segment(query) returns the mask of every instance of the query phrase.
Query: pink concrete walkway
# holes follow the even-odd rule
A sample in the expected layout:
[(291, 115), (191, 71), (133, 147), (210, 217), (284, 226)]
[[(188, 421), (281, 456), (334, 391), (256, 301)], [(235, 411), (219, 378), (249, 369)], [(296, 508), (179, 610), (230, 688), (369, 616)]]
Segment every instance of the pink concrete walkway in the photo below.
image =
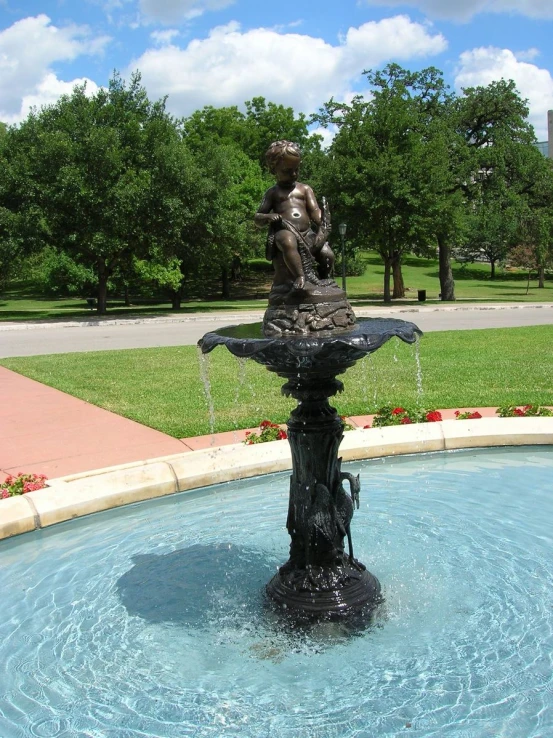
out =
[(64, 393), (0, 367), (0, 482), (9, 474), (21, 472), (46, 474), (50, 478), (182, 452), (191, 449), (181, 441), (78, 399)]
[[(0, 366), (0, 483), (9, 474), (21, 472), (43, 474), (52, 478), (214, 446), (243, 442), (248, 429), (186, 439), (176, 439), (61, 392), (4, 368)], [(355, 427), (362, 427), (372, 421), (372, 416), (358, 416), (347, 420)], [(480, 408), (482, 416), (493, 416), (496, 408)], [(454, 417), (454, 410), (446, 410), (441, 412), (445, 419)]]

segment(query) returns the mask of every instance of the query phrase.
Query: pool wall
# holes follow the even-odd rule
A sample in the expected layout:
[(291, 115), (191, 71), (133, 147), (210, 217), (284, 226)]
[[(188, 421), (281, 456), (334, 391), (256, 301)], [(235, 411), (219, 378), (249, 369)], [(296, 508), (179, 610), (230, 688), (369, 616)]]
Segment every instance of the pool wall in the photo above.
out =
[[(225, 482), (291, 469), (290, 445), (282, 440), (254, 445), (236, 444), (177, 454), (48, 480), (48, 488), (0, 501), (0, 539), (20, 534), (85, 515), (132, 503)], [(553, 417), (525, 417), (521, 418), (486, 418), (475, 420), (447, 420), (439, 422), (346, 431), (340, 447), (340, 454), (344, 462), (385, 456), (497, 446), (551, 445), (553, 450)]]

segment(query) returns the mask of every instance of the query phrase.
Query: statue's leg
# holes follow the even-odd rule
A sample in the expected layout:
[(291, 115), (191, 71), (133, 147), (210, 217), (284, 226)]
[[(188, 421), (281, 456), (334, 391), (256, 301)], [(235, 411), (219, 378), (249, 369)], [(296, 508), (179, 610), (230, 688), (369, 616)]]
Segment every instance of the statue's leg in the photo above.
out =
[(294, 279), (294, 289), (302, 289), (305, 284), (305, 279), (303, 267), (298, 249), (296, 238), (290, 231), (282, 230), (275, 233), (275, 244), (282, 253), (285, 264)]

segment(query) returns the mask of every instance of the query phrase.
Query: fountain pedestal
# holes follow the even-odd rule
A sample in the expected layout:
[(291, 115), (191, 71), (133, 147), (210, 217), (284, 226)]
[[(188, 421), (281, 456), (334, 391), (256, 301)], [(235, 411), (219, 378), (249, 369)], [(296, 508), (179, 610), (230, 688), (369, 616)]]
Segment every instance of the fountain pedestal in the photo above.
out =
[(335, 378), (363, 357), (373, 352), (394, 336), (411, 344), (421, 332), (413, 323), (395, 319), (375, 318), (358, 321), (352, 330), (323, 333), (318, 335), (266, 337), (261, 324), (233, 326), (205, 335), (198, 344), (205, 354), (222, 344), (235, 356), (251, 358), (286, 380), (282, 393), (299, 401), (288, 422), (293, 471), (291, 475), (287, 527), (291, 539), (289, 559), (267, 585), (267, 594), (276, 604), (291, 613), (306, 617), (334, 617), (369, 610), (381, 601), (380, 583), (354, 556), (350, 526), (354, 510), (359, 505), (360, 479), (342, 471), (338, 451), (343, 435), (343, 422), (328, 400), (343, 389), (342, 382)]
[[(300, 374), (288, 380), (282, 389), (283, 393), (300, 401), (288, 422), (288, 436), (292, 454), (293, 473), (291, 477), (287, 529), (291, 539), (289, 559), (267, 585), (267, 592), (270, 598), (281, 607), (307, 615), (324, 616), (342, 615), (378, 604), (381, 600), (379, 581), (354, 557), (350, 526), (355, 506), (359, 505), (359, 479), (341, 471), (341, 460), (337, 454), (343, 435), (343, 423), (334, 408), (329, 405), (328, 398), (343, 389), (343, 384), (332, 376), (304, 375)], [(346, 553), (344, 546), (346, 537), (349, 545)], [(347, 492), (344, 483), (350, 488)]]

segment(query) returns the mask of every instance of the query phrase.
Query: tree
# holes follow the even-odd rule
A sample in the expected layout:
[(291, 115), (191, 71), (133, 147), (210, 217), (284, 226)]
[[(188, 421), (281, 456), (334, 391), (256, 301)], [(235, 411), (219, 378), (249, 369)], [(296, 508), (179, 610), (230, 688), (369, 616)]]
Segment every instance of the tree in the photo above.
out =
[(281, 139), (291, 140), (299, 145), (305, 157), (309, 157), (311, 153), (320, 150), (320, 137), (309, 132), (307, 119), (300, 113), (297, 118), (292, 108), (266, 101), (264, 97), (257, 97), (245, 102), (245, 112), (241, 112), (237, 106), (216, 108), (208, 105), (182, 121), (185, 138), (192, 148), (201, 148), (207, 139), (222, 144), (236, 146), (254, 162), (265, 168), (264, 156), (267, 149), (273, 141)]
[(43, 240), (48, 234), (48, 228), (41, 209), (37, 202), (37, 188), (29, 176), (31, 162), (27, 159), (19, 160), (13, 155), (16, 150), (14, 141), (15, 129), (3, 127), (0, 137), (0, 288), (5, 285), (11, 276), (17, 272), (24, 258), (42, 247)]
[[(520, 266), (526, 266), (530, 261), (538, 274), (538, 288), (545, 288), (545, 268), (553, 262), (553, 161), (544, 158), (536, 149), (529, 158), (533, 160), (531, 186), (527, 187), (520, 215), (519, 240), (516, 251), (509, 253), (509, 259), (514, 263), (520, 262)], [(524, 254), (526, 263), (522, 263), (521, 258)]]
[(196, 154), (201, 157), (204, 175), (207, 181), (211, 183), (211, 193), (209, 199), (209, 210), (205, 217), (201, 254), (198, 264), (206, 271), (213, 271), (218, 268), (221, 276), (223, 299), (229, 299), (230, 295), (229, 275), (232, 262), (236, 257), (242, 259), (252, 256), (259, 242), (259, 232), (254, 228), (253, 217), (261, 200), (266, 184), (258, 164), (252, 161), (236, 146), (206, 142), (205, 150)]
[(469, 235), (466, 246), (470, 255), (483, 254), (491, 263), (491, 278), (495, 278), (495, 266), (517, 242), (521, 223), (520, 219), (526, 198), (536, 185), (538, 173), (538, 159), (541, 155), (534, 146), (535, 136), (528, 120), (528, 107), (517, 91), (513, 81), (499, 80), (484, 86), (464, 89), (463, 94), (455, 101), (453, 114), (456, 132), (466, 144), (463, 171), (464, 175), (459, 181), (466, 198), (469, 226)]
[[(127, 86), (117, 73), (110, 81), (108, 89), (102, 89), (92, 96), (87, 96), (85, 86), (76, 87), (71, 95), (64, 96), (55, 104), (31, 113), (28, 118), (13, 134), (13, 166), (28, 182), (33, 194), (24, 207), (38, 209), (46, 225), (40, 235), (42, 243), (67, 254), (71, 259), (94, 272), (98, 283), (98, 313), (106, 313), (108, 280), (115, 270), (129, 268), (135, 256), (147, 257), (159, 240), (179, 234), (186, 218), (186, 180), (181, 176), (176, 176), (171, 161), (181, 144), (175, 123), (165, 111), (165, 101), (150, 102), (136, 72)], [(173, 176), (164, 176), (171, 169)]]
[(410, 251), (429, 254), (435, 242), (436, 220), (439, 216), (436, 200), (437, 183), (443, 180), (445, 148), (443, 130), (436, 125), (445, 93), (445, 86), (438, 70), (431, 68), (418, 72), (410, 72), (390, 63), (383, 71), (365, 72), (372, 89), (372, 97), (369, 101), (357, 95), (349, 105), (329, 101), (314, 119), (324, 126), (333, 125), (338, 129), (329, 152), (329, 185), (332, 210), (348, 223), (348, 237), (376, 248), (384, 261), (384, 302), (391, 301), (390, 280), (394, 276), (394, 297), (405, 296), (400, 264), (404, 253)]

